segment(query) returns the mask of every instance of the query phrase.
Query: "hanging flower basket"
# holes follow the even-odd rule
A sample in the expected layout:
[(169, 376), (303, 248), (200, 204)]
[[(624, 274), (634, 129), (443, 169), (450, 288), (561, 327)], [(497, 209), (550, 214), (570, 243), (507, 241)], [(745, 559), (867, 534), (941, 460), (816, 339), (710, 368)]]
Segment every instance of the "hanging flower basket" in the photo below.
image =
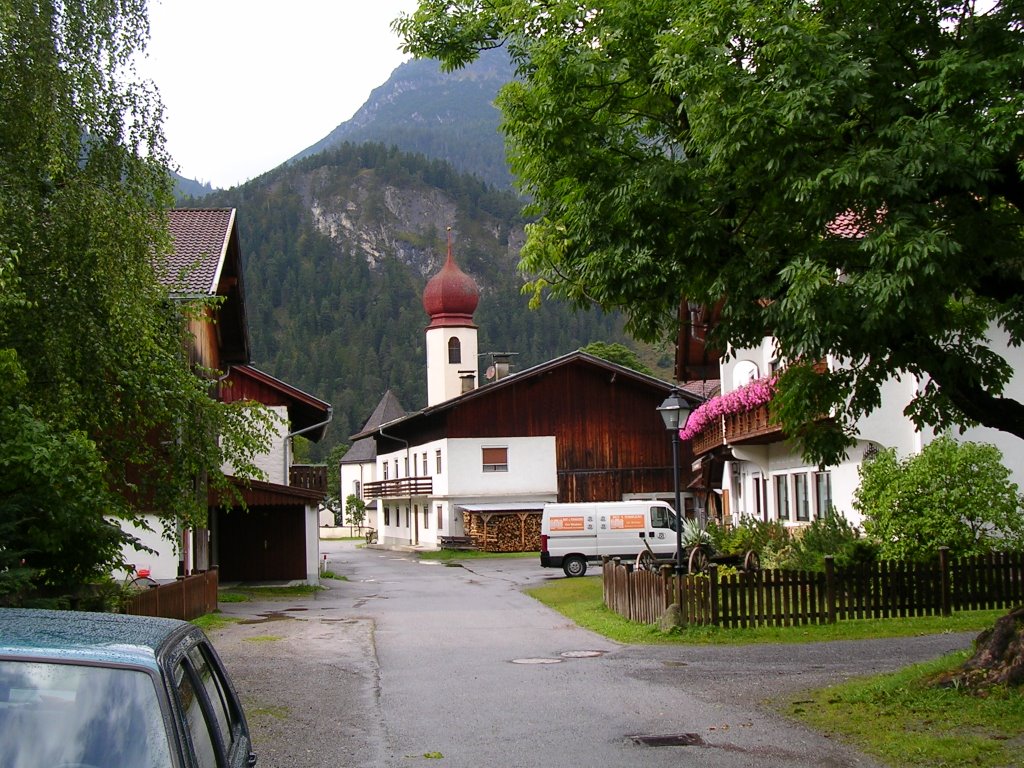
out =
[(679, 431), (679, 438), (683, 441), (690, 440), (702, 432), (710, 425), (727, 415), (746, 413), (768, 403), (775, 394), (777, 375), (752, 381), (724, 395), (715, 396), (699, 406), (692, 412), (684, 428)]

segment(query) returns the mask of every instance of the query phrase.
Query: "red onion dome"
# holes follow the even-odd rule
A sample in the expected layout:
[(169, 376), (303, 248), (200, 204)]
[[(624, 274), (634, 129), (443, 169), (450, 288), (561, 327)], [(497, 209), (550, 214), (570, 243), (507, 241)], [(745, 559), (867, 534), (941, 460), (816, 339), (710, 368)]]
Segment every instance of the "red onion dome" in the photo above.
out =
[(454, 260), (449, 243), (448, 257), (440, 272), (428, 281), (423, 294), (423, 306), (431, 318), (431, 327), (449, 325), (464, 325), (471, 322), (473, 314), (479, 302), (479, 293), (475, 281), (458, 267)]

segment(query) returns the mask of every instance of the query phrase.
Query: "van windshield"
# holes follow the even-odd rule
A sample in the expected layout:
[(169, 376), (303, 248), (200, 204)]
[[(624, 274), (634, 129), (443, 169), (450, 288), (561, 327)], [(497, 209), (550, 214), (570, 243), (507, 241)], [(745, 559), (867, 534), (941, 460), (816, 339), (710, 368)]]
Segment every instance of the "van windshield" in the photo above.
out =
[(51, 768), (58, 765), (88, 765), (106, 768), (171, 768), (170, 752), (153, 681), (146, 672), (121, 668), (9, 660), (0, 661), (0, 768)]
[(673, 531), (676, 531), (676, 515), (669, 509), (660, 506), (652, 507), (650, 509), (650, 514), (652, 527), (659, 528), (667, 528)]

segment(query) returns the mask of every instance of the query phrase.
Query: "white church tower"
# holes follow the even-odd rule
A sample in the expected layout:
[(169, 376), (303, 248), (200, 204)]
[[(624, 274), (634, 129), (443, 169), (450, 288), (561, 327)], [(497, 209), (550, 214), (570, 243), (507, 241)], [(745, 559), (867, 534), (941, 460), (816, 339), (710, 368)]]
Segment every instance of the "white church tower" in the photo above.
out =
[(473, 314), (478, 305), (479, 293), (476, 283), (456, 265), (452, 254), (451, 231), (449, 226), (447, 259), (442, 269), (426, 285), (423, 296), (423, 306), (431, 319), (426, 331), (427, 383), (427, 406), (433, 406), (476, 388), (478, 371), (478, 354), (477, 327), (473, 322)]

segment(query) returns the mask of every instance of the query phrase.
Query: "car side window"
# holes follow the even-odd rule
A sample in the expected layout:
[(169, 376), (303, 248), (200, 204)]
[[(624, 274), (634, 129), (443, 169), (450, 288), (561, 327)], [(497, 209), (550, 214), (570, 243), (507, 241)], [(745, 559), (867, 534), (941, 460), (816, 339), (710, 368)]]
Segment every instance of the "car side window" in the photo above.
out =
[(195, 687), (193, 680), (183, 661), (175, 667), (175, 684), (185, 723), (190, 735), (196, 759), (196, 765), (200, 768), (218, 768), (219, 762), (217, 758), (217, 740), (212, 732), (203, 708), (202, 699)]
[(188, 652), (188, 656), (198, 676), (200, 683), (206, 691), (219, 730), (223, 738), (226, 750), (230, 752), (236, 733), (236, 721), (229, 705), (226, 692), (216, 672), (205, 655), (197, 644)]

